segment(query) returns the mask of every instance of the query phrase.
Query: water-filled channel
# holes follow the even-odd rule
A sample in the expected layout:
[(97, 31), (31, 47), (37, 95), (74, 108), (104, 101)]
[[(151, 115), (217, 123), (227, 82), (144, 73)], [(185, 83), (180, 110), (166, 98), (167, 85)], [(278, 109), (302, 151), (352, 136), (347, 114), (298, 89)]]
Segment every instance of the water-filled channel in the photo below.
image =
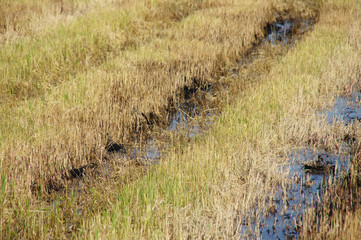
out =
[[(208, 84), (200, 86), (195, 86), (189, 87), (185, 86), (183, 102), (174, 107), (168, 114), (168, 124), (164, 130), (172, 132), (182, 136), (187, 139), (192, 139), (208, 128), (211, 124), (216, 114), (211, 101), (207, 101), (207, 99), (212, 99), (215, 93), (213, 89), (212, 85)], [(269, 24), (264, 27), (265, 35), (254, 47), (248, 55), (238, 61), (238, 65), (251, 64), (258, 56), (257, 51), (262, 45), (273, 44), (280, 44), (287, 48), (292, 47), (296, 41), (297, 37), (313, 28), (314, 20), (310, 19), (303, 20), (295, 19), (287, 19)], [(132, 146), (127, 149), (119, 147), (117, 151), (111, 151), (121, 157), (131, 159), (135, 159), (144, 163), (154, 163), (160, 158), (168, 145), (160, 144), (153, 138), (148, 138), (145, 142)], [(237, 75), (237, 71), (233, 74)]]

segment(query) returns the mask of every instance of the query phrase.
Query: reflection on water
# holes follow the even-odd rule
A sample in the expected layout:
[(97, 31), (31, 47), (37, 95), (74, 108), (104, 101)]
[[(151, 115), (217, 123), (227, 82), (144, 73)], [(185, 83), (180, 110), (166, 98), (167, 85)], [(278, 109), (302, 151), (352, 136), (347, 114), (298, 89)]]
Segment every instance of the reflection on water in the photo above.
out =
[[(349, 169), (350, 165), (350, 157), (346, 154), (339, 152), (329, 155), (322, 151), (313, 151), (309, 149), (302, 149), (304, 150), (292, 151), (289, 156), (289, 164), (283, 167), (289, 169), (288, 177), (293, 180), (286, 190), (280, 188), (269, 204), (270, 208), (265, 212), (259, 214), (259, 221), (246, 221), (241, 230), (241, 236), (249, 236), (252, 238), (255, 234), (259, 236), (263, 239), (297, 239), (303, 214), (306, 209), (320, 204), (320, 197), (322, 193), (323, 184), (327, 182), (330, 177), (338, 177), (340, 173)], [(321, 157), (324, 162), (325, 169), (330, 169), (327, 167), (334, 166), (331, 171), (310, 171), (305, 169), (305, 165), (311, 162), (318, 161)]]
[(292, 20), (286, 19), (286, 20), (275, 22), (271, 24), (268, 24), (264, 31), (266, 31), (265, 42), (266, 45), (270, 43), (273, 44), (281, 43), (284, 46), (289, 44), (293, 45), (296, 38), (292, 38), (292, 37), (297, 30), (299, 34), (301, 34), (313, 28), (314, 21), (313, 19), (297, 20)]
[(329, 123), (332, 124), (336, 122), (342, 122), (347, 125), (356, 121), (361, 121), (361, 93), (355, 93), (348, 97), (341, 97), (337, 99), (333, 109), (324, 112), (322, 115), (325, 115)]

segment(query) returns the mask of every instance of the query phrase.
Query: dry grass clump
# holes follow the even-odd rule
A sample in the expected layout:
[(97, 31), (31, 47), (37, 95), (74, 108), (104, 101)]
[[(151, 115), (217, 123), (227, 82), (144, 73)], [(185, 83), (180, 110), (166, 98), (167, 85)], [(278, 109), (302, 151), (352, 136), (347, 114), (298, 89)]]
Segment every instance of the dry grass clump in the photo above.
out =
[(77, 18), (95, 9), (98, 9), (107, 5), (110, 5), (114, 7), (118, 6), (124, 1), (112, 0), (92, 0), (88, 1), (82, 0), (27, 0), (29, 1), (21, 0), (2, 0), (0, 3), (0, 42), (4, 42), (13, 41), (22, 37), (29, 36), (44, 30), (55, 25), (61, 24)]

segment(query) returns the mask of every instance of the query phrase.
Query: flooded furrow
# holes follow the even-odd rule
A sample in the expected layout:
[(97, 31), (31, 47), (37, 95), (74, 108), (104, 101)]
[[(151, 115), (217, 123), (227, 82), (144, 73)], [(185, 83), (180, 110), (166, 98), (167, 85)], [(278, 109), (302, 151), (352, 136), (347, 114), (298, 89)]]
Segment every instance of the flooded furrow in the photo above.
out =
[[(181, 103), (173, 107), (168, 113), (166, 127), (163, 129), (166, 133), (175, 134), (187, 140), (193, 139), (198, 135), (206, 130), (213, 122), (218, 110), (213, 100), (217, 93), (214, 86), (209, 83), (201, 84), (194, 79), (192, 86), (184, 86), (182, 93), (182, 99)], [(260, 39), (246, 55), (246, 56), (238, 61), (238, 67), (233, 69), (233, 75), (237, 77), (238, 73), (237, 68), (243, 67), (250, 64), (258, 58), (260, 49), (267, 44), (280, 45), (287, 49), (293, 46), (296, 40), (306, 32), (312, 29), (315, 20), (311, 19), (287, 19), (268, 24), (264, 28), (265, 35), (263, 39)], [(160, 158), (167, 148), (169, 144), (164, 144), (168, 139), (159, 141), (151, 137), (142, 142), (131, 146), (126, 151), (123, 147), (116, 151), (110, 151), (120, 157), (144, 163), (156, 163), (156, 160)], [(147, 124), (152, 126), (151, 116), (143, 115), (146, 120)]]
[[(214, 100), (218, 90), (212, 83), (205, 83), (201, 84), (197, 79), (192, 79), (192, 84), (189, 86), (184, 86), (179, 97), (181, 100), (178, 104), (168, 107), (165, 124), (158, 124), (160, 121), (158, 116), (152, 112), (145, 114), (141, 114), (149, 128), (160, 130), (161, 134), (155, 137), (150, 136), (144, 139), (135, 140), (130, 146), (120, 143), (115, 142), (110, 139), (108, 143), (105, 147), (106, 152), (104, 157), (105, 161), (101, 164), (93, 163), (78, 168), (70, 169), (67, 175), (63, 177), (69, 180), (76, 179), (90, 178), (87, 173), (97, 169), (97, 172), (106, 175), (112, 169), (111, 165), (107, 163), (109, 159), (122, 159), (146, 166), (150, 164), (155, 164), (164, 154), (169, 147), (171, 142), (170, 139), (175, 136), (179, 139), (190, 141), (210, 127), (219, 110), (217, 104)], [(260, 51), (269, 44), (282, 46), (286, 50), (292, 47), (296, 41), (306, 32), (312, 30), (315, 19), (284, 19), (268, 24), (264, 27), (265, 36), (257, 41), (245, 56), (238, 60), (238, 65), (232, 70), (234, 78), (238, 76), (239, 69), (244, 68), (251, 64), (260, 57)], [(55, 190), (50, 185), (49, 189)]]
[[(94, 163), (74, 169), (69, 169), (66, 179), (75, 181), (72, 193), (76, 192), (82, 184), (82, 180), (91, 181), (96, 181), (89, 172), (93, 171), (106, 176), (114, 169), (108, 160), (112, 159), (118, 161), (132, 162), (140, 165), (146, 168), (150, 165), (156, 164), (161, 157), (164, 156), (172, 143), (171, 139), (175, 137), (179, 140), (190, 141), (207, 130), (212, 124), (219, 113), (219, 109), (215, 100), (219, 90), (213, 83), (200, 83), (194, 78), (193, 83), (189, 86), (184, 86), (180, 94), (181, 101), (177, 104), (168, 109), (165, 123), (158, 124), (159, 118), (153, 113), (142, 113), (143, 118), (150, 129), (158, 131), (158, 135), (148, 137), (134, 142), (130, 146), (125, 144), (114, 142), (110, 140), (105, 148), (104, 161), (100, 164)], [(286, 52), (289, 48), (293, 47), (296, 41), (306, 32), (312, 30), (315, 20), (311, 19), (284, 19), (268, 24), (264, 28), (265, 35), (253, 47), (246, 55), (237, 61), (238, 65), (233, 69), (231, 74), (238, 76), (239, 69), (246, 68), (260, 57), (260, 53), (264, 47), (270, 44), (282, 46)], [(54, 206), (60, 202), (55, 201)]]

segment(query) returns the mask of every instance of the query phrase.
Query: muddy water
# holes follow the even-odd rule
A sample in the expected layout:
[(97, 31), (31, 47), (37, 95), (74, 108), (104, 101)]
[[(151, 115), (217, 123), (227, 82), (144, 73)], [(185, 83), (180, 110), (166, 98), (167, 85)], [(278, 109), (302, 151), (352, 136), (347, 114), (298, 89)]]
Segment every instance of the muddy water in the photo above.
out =
[[(211, 98), (213, 97), (213, 93), (210, 88), (204, 89), (200, 88), (193, 92), (185, 92), (186, 96), (184, 102), (173, 108), (168, 114), (168, 122), (162, 133), (170, 135), (172, 134), (187, 140), (193, 139), (207, 129), (212, 123), (216, 113), (210, 102), (200, 101), (200, 99)], [(169, 146), (161, 140), (152, 138), (149, 138), (140, 144), (132, 146), (127, 149), (122, 148), (117, 151), (113, 151), (113, 154), (117, 155), (117, 157), (125, 158), (129, 160), (135, 160), (143, 164), (153, 164), (157, 162), (157, 160), (161, 158), (163, 154)]]
[[(299, 150), (293, 150), (289, 155), (289, 164), (279, 170), (289, 169), (288, 177), (292, 180), (290, 185), (279, 189), (274, 198), (267, 204), (270, 206), (266, 212), (257, 209), (248, 219), (243, 220), (244, 224), (241, 229), (242, 238), (282, 239), (297, 239), (302, 221), (303, 214), (306, 209), (311, 207), (316, 208), (321, 205), (323, 188), (330, 179), (336, 178), (345, 173), (349, 170), (351, 163), (351, 159), (346, 142), (339, 151), (329, 152), (321, 150), (306, 148)], [(361, 121), (361, 93), (355, 93), (348, 97), (337, 98), (334, 107), (318, 114), (325, 116), (330, 125), (340, 121), (345, 124), (349, 124)]]

